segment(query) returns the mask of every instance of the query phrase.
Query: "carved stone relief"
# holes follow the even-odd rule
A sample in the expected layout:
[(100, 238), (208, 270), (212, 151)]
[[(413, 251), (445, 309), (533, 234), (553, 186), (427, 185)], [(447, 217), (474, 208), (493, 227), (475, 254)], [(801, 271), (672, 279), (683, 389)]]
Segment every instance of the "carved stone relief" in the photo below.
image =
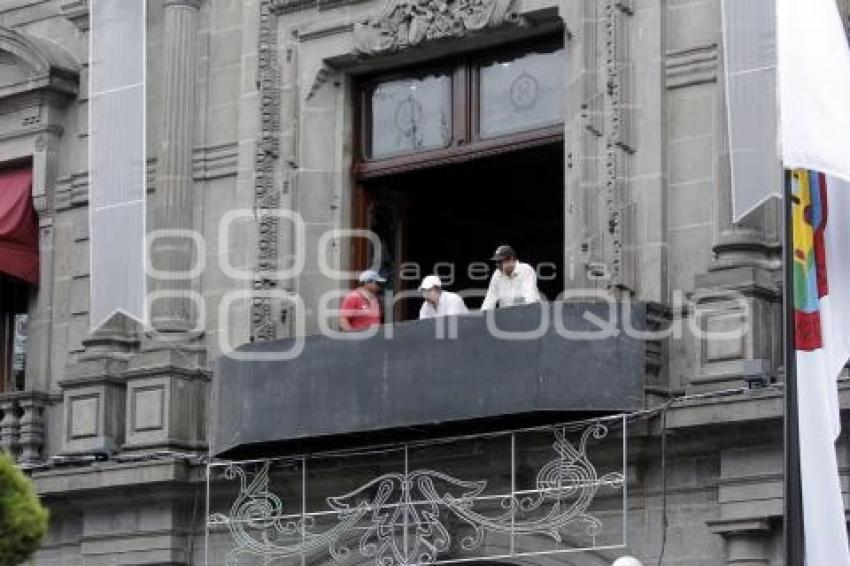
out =
[(276, 338), (276, 325), (273, 314), (272, 301), (268, 294), (277, 284), (272, 275), (277, 269), (279, 220), (274, 213), (280, 205), (280, 197), (275, 186), (275, 164), (279, 157), (280, 107), (280, 76), (277, 53), (277, 18), (273, 0), (262, 0), (260, 7), (260, 23), (258, 53), (258, 80), (260, 99), (260, 129), (257, 145), (255, 163), (255, 208), (258, 226), (257, 264), (255, 269), (254, 284), (255, 295), (251, 305), (251, 340), (270, 340)]
[(605, 129), (606, 156), (605, 160), (606, 180), (606, 206), (608, 218), (608, 230), (611, 242), (610, 271), (609, 285), (613, 288), (633, 290), (635, 286), (633, 229), (634, 206), (629, 203), (626, 183), (628, 154), (634, 151), (630, 138), (631, 126), (630, 74), (631, 68), (628, 60), (627, 41), (627, 22), (632, 14), (628, 3), (616, 0), (607, 0), (605, 7), (605, 28), (606, 32), (605, 75), (608, 102)]
[(448, 38), (460, 38), (468, 33), (491, 27), (518, 23), (521, 19), (511, 8), (514, 0), (388, 0), (383, 8), (368, 20), (355, 25), (354, 32), (355, 49), (362, 54), (378, 54), (389, 53), (427, 41)]

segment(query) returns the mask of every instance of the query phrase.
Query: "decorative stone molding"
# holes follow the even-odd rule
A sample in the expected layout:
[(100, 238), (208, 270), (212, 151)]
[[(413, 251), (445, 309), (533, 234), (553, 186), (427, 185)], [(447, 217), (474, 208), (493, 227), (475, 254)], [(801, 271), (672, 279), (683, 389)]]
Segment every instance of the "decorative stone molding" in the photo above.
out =
[(723, 537), (726, 543), (727, 556), (726, 564), (730, 566), (750, 566), (767, 565), (771, 563), (768, 545), (768, 538), (772, 531), (769, 521), (764, 517), (759, 519), (740, 519), (711, 521), (707, 523), (712, 532)]
[(582, 79), (583, 101), (581, 107), (583, 123), (586, 130), (599, 137), (603, 136), (604, 130), (603, 116), (604, 112), (604, 98), (599, 86), (599, 75), (598, 71), (600, 65), (598, 47), (599, 22), (601, 5), (598, 0), (584, 0), (583, 39), (581, 46), (583, 57), (583, 70)]
[(719, 63), (717, 43), (707, 45), (704, 45), (666, 53), (665, 58), (665, 86), (669, 90), (703, 84), (716, 82)]
[(275, 213), (280, 205), (280, 196), (275, 186), (275, 175), (276, 163), (280, 156), (280, 69), (278, 59), (278, 15), (275, 0), (263, 0), (260, 5), (260, 23), (258, 53), (258, 80), (260, 100), (260, 130), (257, 142), (255, 165), (255, 208), (257, 212), (258, 232), (257, 265), (255, 269), (254, 286), (255, 294), (251, 306), (251, 341), (276, 339), (277, 327), (273, 312), (273, 303), (268, 293), (276, 288), (276, 281), (272, 274), (277, 270), (279, 221)]
[(175, 7), (182, 8), (186, 8), (196, 10), (200, 8), (201, 4), (201, 0), (163, 0), (162, 4), (164, 8)]
[(12, 29), (0, 27), (0, 51), (9, 53), (15, 58), (17, 65), (11, 65), (5, 68), (9, 75), (2, 75), (0, 82), (0, 99), (36, 91), (46, 91), (53, 92), (66, 96), (76, 96), (78, 89), (78, 81), (80, 66), (71, 55), (56, 44)]
[(89, 30), (90, 24), (89, 0), (62, 0), (60, 7), (60, 12), (68, 19), (81, 31), (85, 32)]
[(390, 53), (428, 41), (450, 38), (460, 38), (470, 33), (488, 28), (520, 23), (520, 17), (511, 10), (514, 0), (433, 0), (429, 2), (420, 2), (412, 0), (387, 0), (384, 6), (368, 20), (356, 24), (354, 30), (355, 50), (360, 53), (370, 55)]
[(271, 7), (275, 14), (286, 14), (317, 6), (317, 0), (272, 0)]
[(612, 289), (635, 290), (636, 273), (634, 242), (635, 206), (629, 199), (626, 181), (628, 155), (634, 152), (631, 136), (632, 110), (631, 91), (631, 65), (628, 59), (628, 45), (627, 27), (632, 14), (629, 6), (616, 0), (607, 0), (604, 10), (605, 42), (605, 79), (607, 99), (604, 130), (605, 136), (605, 199), (610, 246), (609, 273), (609, 285)]
[(192, 163), (193, 181), (207, 180), (236, 175), (238, 162), (238, 144), (234, 142), (212, 146), (198, 147), (193, 150), (193, 158)]
[(335, 72), (324, 64), (318, 71), (314, 80), (306, 96), (306, 100), (310, 100)]

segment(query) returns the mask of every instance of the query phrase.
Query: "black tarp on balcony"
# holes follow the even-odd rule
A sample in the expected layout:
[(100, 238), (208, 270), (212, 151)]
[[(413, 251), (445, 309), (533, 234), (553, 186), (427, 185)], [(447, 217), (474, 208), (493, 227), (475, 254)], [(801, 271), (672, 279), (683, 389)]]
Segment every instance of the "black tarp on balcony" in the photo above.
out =
[[(645, 328), (645, 308), (637, 305), (611, 307), (607, 304), (551, 304), (499, 309), (487, 315), (477, 313), (457, 318), (457, 338), (438, 338), (437, 325), (451, 324), (448, 318), (400, 323), (367, 339), (343, 340), (318, 335), (305, 337), (300, 355), (286, 361), (267, 358), (295, 347), (294, 339), (250, 344), (237, 349), (239, 358), (258, 356), (258, 360), (220, 357), (215, 371), (211, 431), (212, 455), (235, 458), (275, 455), (325, 448), (378, 442), (393, 434), (406, 438), (499, 427), (639, 409), (642, 405), (646, 345), (637, 332)], [(495, 327), (504, 332), (527, 332), (525, 339), (510, 339), (491, 330)], [(576, 338), (578, 332), (593, 334), (596, 339)]]

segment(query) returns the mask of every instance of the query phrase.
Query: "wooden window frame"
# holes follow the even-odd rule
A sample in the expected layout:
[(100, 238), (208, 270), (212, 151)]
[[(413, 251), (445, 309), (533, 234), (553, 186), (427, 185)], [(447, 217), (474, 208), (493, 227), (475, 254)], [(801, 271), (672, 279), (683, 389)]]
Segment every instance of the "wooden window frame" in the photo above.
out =
[[(355, 126), (355, 158), (354, 171), (355, 179), (364, 181), (389, 175), (448, 164), (457, 163), (517, 150), (564, 141), (564, 122), (482, 139), (479, 130), (479, 66), (491, 60), (513, 54), (519, 55), (533, 47), (563, 45), (563, 34), (539, 37), (532, 43), (504, 46), (426, 65), (414, 66), (388, 73), (369, 76), (355, 82), (354, 86), (358, 109)], [(371, 146), (371, 111), (370, 96), (376, 85), (388, 81), (407, 78), (430, 72), (444, 72), (452, 76), (452, 142), (446, 147), (375, 159), (371, 159), (366, 153)]]

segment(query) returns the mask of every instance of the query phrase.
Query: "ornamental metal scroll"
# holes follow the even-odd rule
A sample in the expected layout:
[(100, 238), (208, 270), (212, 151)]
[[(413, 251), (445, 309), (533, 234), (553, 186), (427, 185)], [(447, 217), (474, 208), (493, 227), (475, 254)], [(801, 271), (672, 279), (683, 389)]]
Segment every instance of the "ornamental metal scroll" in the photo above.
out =
[[(304, 564), (308, 561), (338, 563), (374, 561), (375, 566), (407, 566), (549, 554), (622, 547), (626, 538), (625, 417), (594, 422), (463, 438), (464, 442), (493, 438), (511, 448), (504, 458), (510, 469), (510, 490), (488, 493), (488, 479), (466, 480), (436, 469), (409, 467), (410, 454), (425, 444), (395, 446), (404, 463), (399, 471), (385, 471), (344, 494), (324, 497), (322, 509), (309, 508), (305, 497), (311, 479), (308, 470), (312, 458), (210, 464), (208, 472), (207, 564)], [(211, 507), (210, 496), (227, 489), (231, 499), (214, 512)], [(518, 464), (518, 455), (525, 452), (541, 463), (533, 472)], [(545, 459), (541, 446), (524, 446), (532, 433), (539, 439), (549, 436)], [(603, 464), (591, 462), (591, 451), (602, 456)], [(289, 503), (271, 485), (290, 494)], [(439, 445), (452, 450), (451, 442), (443, 441)], [(281, 478), (276, 469), (288, 470)], [(213, 560), (210, 553), (224, 556)]]

